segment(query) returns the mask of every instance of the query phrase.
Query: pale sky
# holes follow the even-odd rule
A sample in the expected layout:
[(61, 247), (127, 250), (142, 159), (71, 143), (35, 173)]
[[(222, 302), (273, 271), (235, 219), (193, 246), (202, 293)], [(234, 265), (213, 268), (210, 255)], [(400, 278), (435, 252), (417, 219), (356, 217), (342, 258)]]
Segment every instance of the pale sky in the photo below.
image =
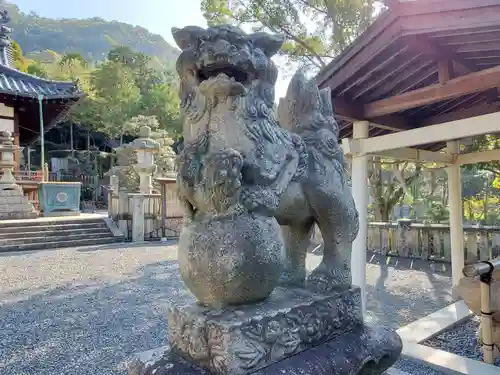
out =
[[(10, 2), (17, 4), (23, 12), (28, 13), (32, 10), (41, 16), (55, 18), (81, 18), (100, 17), (107, 20), (116, 20), (144, 27), (154, 33), (162, 35), (168, 42), (175, 46), (169, 30), (173, 27), (181, 27), (189, 25), (207, 26), (200, 9), (200, 0), (82, 0), (10, 0)], [(280, 97), (285, 95), (290, 75), (286, 74), (285, 78), (281, 72), (276, 89), (276, 98)]]

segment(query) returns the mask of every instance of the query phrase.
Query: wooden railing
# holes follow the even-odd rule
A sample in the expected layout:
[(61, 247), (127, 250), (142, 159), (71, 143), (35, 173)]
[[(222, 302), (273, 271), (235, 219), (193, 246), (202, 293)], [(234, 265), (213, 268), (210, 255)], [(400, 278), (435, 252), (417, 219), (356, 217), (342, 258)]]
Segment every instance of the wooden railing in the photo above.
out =
[[(97, 185), (99, 181), (99, 177), (91, 175), (80, 174), (62, 173), (58, 172), (52, 173), (52, 172), (48, 174), (48, 181), (55, 182), (80, 182), (84, 185), (93, 186)], [(43, 176), (43, 171), (28, 171), (18, 170), (13, 172), (14, 177), (18, 181), (41, 181)]]
[(93, 187), (98, 185), (99, 181), (99, 176), (92, 175), (78, 174), (65, 173), (55, 172), (51, 172), (48, 176), (48, 180), (52, 182), (80, 182), (84, 186), (91, 186)]
[[(402, 222), (398, 223), (379, 223), (373, 222), (368, 224), (367, 246), (368, 250), (385, 255), (424, 259), (428, 259), (451, 262), (450, 229), (448, 225), (434, 224), (423, 224)], [(485, 226), (463, 225), (464, 245), (464, 255), (467, 263), (473, 263), (479, 260), (488, 260), (500, 255), (500, 226)]]
[(28, 171), (18, 170), (13, 172), (14, 178), (15, 176), (16, 181), (41, 181), (43, 176), (43, 171)]

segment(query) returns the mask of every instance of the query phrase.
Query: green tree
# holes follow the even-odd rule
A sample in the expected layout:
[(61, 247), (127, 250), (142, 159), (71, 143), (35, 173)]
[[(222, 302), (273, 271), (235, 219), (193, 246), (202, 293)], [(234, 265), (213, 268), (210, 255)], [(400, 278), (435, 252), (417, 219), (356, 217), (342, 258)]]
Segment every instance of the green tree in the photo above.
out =
[(44, 67), (39, 63), (35, 61), (29, 64), (27, 69), (27, 73), (30, 74), (37, 76), (41, 78), (48, 78), (48, 74)]
[(75, 75), (75, 68), (76, 68), (80, 67), (85, 69), (88, 68), (88, 63), (83, 57), (80, 53), (74, 52), (70, 53), (68, 53), (64, 55), (63, 56), (60, 60), (59, 62), (59, 66), (61, 70), (68, 69), (72, 75)]
[(167, 129), (172, 134), (181, 132), (182, 128), (180, 117), (178, 91), (175, 83), (164, 83), (159, 85), (154, 86), (143, 95), (141, 102), (144, 114), (154, 116), (158, 119), (161, 129)]
[(261, 30), (265, 29), (284, 35), (287, 40), (280, 51), (291, 60), (300, 62), (318, 68), (324, 67), (330, 59), (334, 57), (359, 35), (371, 22), (376, 1), (372, 0), (237, 0), (230, 2), (223, 0), (202, 0), (201, 7), (209, 24), (231, 23), (237, 25), (249, 26), (255, 30)]
[(93, 72), (91, 76), (91, 89), (93, 92), (92, 105), (93, 109), (92, 113), (97, 116), (99, 128), (97, 129), (114, 138), (122, 136), (121, 127), (127, 120), (137, 114), (141, 97), (139, 88), (135, 85), (135, 79), (132, 71), (121, 63), (117, 63), (109, 60)]
[(390, 220), (390, 216), (396, 204), (400, 203), (411, 189), (414, 184), (418, 182), (422, 172), (422, 166), (407, 162), (401, 163), (395, 163), (389, 160), (385, 160), (375, 157), (373, 161), (369, 172), (370, 192), (372, 196), (374, 216), (375, 221), (379, 221), (386, 222)]
[(137, 87), (139, 87), (141, 94), (145, 94), (156, 85), (163, 83), (161, 75), (157, 70), (152, 67), (153, 65), (151, 57), (139, 52), (135, 52), (126, 46), (120, 46), (111, 50), (108, 55), (108, 60), (117, 63), (119, 63), (129, 68), (133, 73)]
[(111, 50), (107, 60), (92, 67), (79, 53), (69, 53), (47, 63), (37, 62), (32, 62), (29, 67), (30, 73), (43, 77), (60, 80), (77, 80), (85, 93), (85, 98), (80, 100), (68, 115), (66, 120), (84, 126), (89, 129), (101, 132), (110, 138), (123, 140), (124, 132), (122, 128), (129, 120), (138, 115), (155, 116), (160, 123), (161, 128), (173, 135), (180, 130), (179, 111), (179, 100), (176, 88), (177, 84), (165, 67), (154, 69), (150, 66), (151, 59), (144, 54), (136, 52), (127, 47), (118, 47)]
[(14, 64), (16, 69), (23, 72), (27, 72), (29, 62), (23, 55), (23, 54), (22, 50), (20, 46), (16, 41), (12, 41), (11, 44), (11, 49), (13, 61)]

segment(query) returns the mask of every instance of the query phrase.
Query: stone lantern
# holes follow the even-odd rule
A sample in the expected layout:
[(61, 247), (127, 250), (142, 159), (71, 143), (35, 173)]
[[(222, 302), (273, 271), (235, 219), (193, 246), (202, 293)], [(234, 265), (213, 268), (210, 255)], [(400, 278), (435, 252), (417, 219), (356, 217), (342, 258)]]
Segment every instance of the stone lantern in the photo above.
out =
[(133, 197), (132, 242), (139, 242), (144, 240), (145, 221), (144, 218), (144, 204), (146, 196), (152, 194), (152, 174), (156, 171), (157, 167), (154, 162), (154, 156), (159, 150), (159, 143), (151, 139), (151, 128), (147, 126), (140, 127), (140, 136), (127, 146), (131, 148), (137, 153), (137, 163), (133, 165), (134, 170), (139, 174), (140, 180), (139, 193), (128, 195)]
[(20, 148), (13, 143), (14, 139), (9, 131), (4, 131), (0, 133), (0, 168), (3, 173), (0, 179), (0, 219), (24, 219), (37, 217), (38, 215), (33, 206), (29, 201), (27, 197), (25, 197), (21, 188), (17, 183), (12, 172), (15, 166), (14, 155)]
[(0, 153), (1, 151), (0, 167), (3, 173), (2, 177), (0, 179), (0, 190), (21, 190), (19, 186), (16, 183), (13, 173), (12, 173), (15, 165), (14, 154), (19, 148), (14, 144), (12, 135), (9, 131), (5, 131), (0, 133)]
[(155, 165), (154, 156), (159, 150), (159, 143), (151, 139), (151, 128), (147, 126), (140, 127), (140, 136), (132, 142), (129, 146), (137, 152), (137, 164), (133, 165), (134, 170), (140, 175), (140, 183), (139, 192), (142, 194), (147, 195), (152, 193), (152, 174), (156, 172), (157, 166)]

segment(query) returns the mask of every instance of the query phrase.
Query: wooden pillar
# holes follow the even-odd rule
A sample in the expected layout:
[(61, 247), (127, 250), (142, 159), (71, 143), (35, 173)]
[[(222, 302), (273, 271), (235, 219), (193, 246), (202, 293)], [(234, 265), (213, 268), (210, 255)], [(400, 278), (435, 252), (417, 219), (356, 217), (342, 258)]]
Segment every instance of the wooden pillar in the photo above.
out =
[[(464, 249), (464, 235), (463, 237), (462, 209), (461, 176), (460, 165), (458, 164), (453, 164), (446, 168), (448, 176), (449, 207), (450, 225), (451, 258), (452, 266), (452, 280), (453, 286), (457, 286), (460, 280), (463, 276), (462, 270), (465, 264)], [(458, 141), (447, 142), (447, 153), (454, 155), (458, 155), (459, 151), (459, 145)]]
[[(361, 289), (363, 316), (366, 312), (366, 261), (367, 239), (367, 225), (368, 185), (367, 181), (368, 177), (367, 171), (368, 161), (366, 155), (356, 155), (352, 157), (352, 192), (355, 204), (359, 214), (359, 232), (353, 243), (351, 262), (352, 278), (352, 283)], [(353, 123), (353, 139), (368, 138), (369, 122), (365, 121), (361, 121)]]

